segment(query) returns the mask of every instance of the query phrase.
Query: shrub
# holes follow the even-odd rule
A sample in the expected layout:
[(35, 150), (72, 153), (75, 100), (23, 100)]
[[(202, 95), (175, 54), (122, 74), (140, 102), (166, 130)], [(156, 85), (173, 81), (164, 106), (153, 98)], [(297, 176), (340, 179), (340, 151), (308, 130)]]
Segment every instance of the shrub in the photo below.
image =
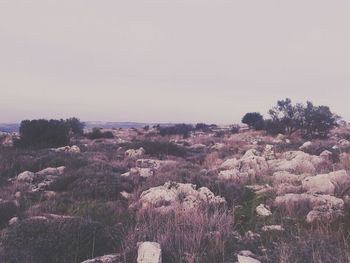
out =
[(194, 130), (193, 126), (192, 125), (184, 124), (177, 124), (173, 126), (163, 127), (159, 127), (159, 131), (160, 135), (164, 136), (167, 135), (181, 135), (185, 137), (187, 137), (191, 134), (189, 133)]
[(36, 219), (27, 219), (9, 228), (2, 238), (3, 254), (3, 261), (9, 263), (45, 263), (50, 262), (54, 263), (67, 262), (79, 262), (91, 258), (114, 252), (119, 245), (118, 234), (114, 235), (110, 230), (99, 223), (78, 218), (50, 219)]
[(84, 131), (84, 126), (86, 125), (77, 118), (73, 117), (68, 119), (67, 118), (66, 122), (69, 128), (69, 130), (72, 134), (77, 135), (83, 135)]
[(255, 128), (253, 129), (259, 130), (263, 129), (264, 125), (264, 121), (263, 117), (260, 113), (256, 112), (249, 112), (251, 113), (246, 113), (242, 119), (242, 123), (246, 124), (251, 128)]
[(17, 211), (17, 207), (15, 202), (11, 201), (1, 201), (0, 199), (0, 227), (1, 227), (8, 223), (9, 220), (16, 215)]
[(210, 130), (210, 125), (208, 125), (204, 123), (197, 123), (195, 127), (195, 130), (199, 130), (205, 132), (211, 131)]
[(88, 134), (87, 135), (88, 138), (92, 140), (95, 139), (100, 139), (104, 138), (108, 139), (110, 138), (114, 138), (114, 136), (112, 132), (111, 131), (107, 131), (103, 132), (98, 128), (93, 128), (92, 132)]
[(64, 120), (50, 120), (40, 119), (38, 120), (28, 120), (22, 121), (19, 129), (20, 135), (20, 139), (15, 141), (15, 145), (19, 147), (28, 148), (43, 148), (58, 147), (67, 145), (70, 141), (69, 134), (69, 128), (67, 124)]

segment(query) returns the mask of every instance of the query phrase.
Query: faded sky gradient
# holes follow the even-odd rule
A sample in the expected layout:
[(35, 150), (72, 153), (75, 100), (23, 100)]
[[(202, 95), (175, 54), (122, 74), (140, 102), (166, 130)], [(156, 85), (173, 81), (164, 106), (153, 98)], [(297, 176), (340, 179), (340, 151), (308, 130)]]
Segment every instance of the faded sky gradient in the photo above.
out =
[(264, 113), (279, 99), (289, 97), (298, 101), (310, 100), (317, 104), (327, 104), (335, 112), (350, 120), (350, 0), (294, 0), (290, 1), (272, 0), (147, 0), (142, 1), (94, 0), (36, 0), (30, 1), (0, 0), (0, 122), (9, 122), (38, 117), (53, 118), (76, 116), (84, 120), (158, 122), (190, 122), (227, 123), (238, 122), (244, 113), (255, 110)]

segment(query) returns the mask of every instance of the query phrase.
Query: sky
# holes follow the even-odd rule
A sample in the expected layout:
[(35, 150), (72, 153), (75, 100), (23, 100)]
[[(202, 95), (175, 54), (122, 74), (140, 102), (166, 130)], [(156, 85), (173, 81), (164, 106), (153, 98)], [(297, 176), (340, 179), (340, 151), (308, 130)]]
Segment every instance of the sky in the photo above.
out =
[(257, 111), (264, 114), (280, 99), (288, 97), (297, 102), (311, 101), (318, 105), (327, 105), (346, 120), (350, 121), (350, 0), (295, 0), (291, 1), (271, 0), (110, 0), (86, 0), (0, 0), (0, 122), (16, 122), (23, 119), (46, 118), (65, 118), (75, 116), (85, 121), (185, 122), (193, 123), (200, 122), (226, 124), (238, 122), (246, 112)]

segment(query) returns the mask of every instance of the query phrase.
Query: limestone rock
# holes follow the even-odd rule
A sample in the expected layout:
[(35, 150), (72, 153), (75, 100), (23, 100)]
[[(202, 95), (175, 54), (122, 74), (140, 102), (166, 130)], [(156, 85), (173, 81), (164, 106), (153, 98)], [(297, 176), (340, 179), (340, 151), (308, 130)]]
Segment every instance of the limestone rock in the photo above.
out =
[(301, 174), (307, 173), (311, 174), (315, 174), (318, 167), (324, 163), (324, 161), (321, 157), (307, 154), (301, 151), (290, 151), (283, 154), (280, 159), (268, 161), (269, 167), (274, 171), (287, 171), (292, 173)]
[(339, 191), (345, 187), (350, 186), (350, 177), (345, 170), (339, 170), (341, 171), (332, 172), (328, 174), (321, 174), (314, 176), (306, 177), (302, 182), (303, 189), (304, 189), (310, 193), (314, 193), (334, 195), (337, 189)]
[(112, 254), (114, 255), (106, 255), (92, 259), (81, 262), (82, 263), (121, 263), (122, 261), (120, 259), (120, 255), (116, 254)]
[(131, 149), (127, 150), (124, 154), (125, 154), (125, 157), (134, 158), (138, 158), (143, 155), (145, 154), (145, 152), (144, 148), (140, 147), (142, 148), (136, 149)]
[(302, 146), (299, 147), (300, 150), (305, 150), (309, 149), (312, 145), (312, 142), (310, 141), (305, 142)]
[(161, 249), (160, 244), (155, 242), (143, 242), (139, 244), (138, 245), (138, 252), (137, 263), (160, 263), (162, 262)]
[(191, 184), (185, 184), (172, 182), (168, 182), (161, 186), (151, 188), (143, 192), (140, 197), (140, 201), (143, 208), (148, 208), (152, 207), (162, 212), (167, 212), (177, 208), (181, 211), (189, 211), (195, 208), (198, 208), (201, 203), (216, 204), (221, 204), (225, 203), (225, 199), (221, 197), (214, 195), (207, 187), (202, 187), (197, 190), (195, 185)]
[(272, 215), (272, 213), (269, 208), (264, 205), (265, 204), (260, 204), (260, 205), (256, 207), (256, 211), (257, 215), (263, 217), (267, 217)]

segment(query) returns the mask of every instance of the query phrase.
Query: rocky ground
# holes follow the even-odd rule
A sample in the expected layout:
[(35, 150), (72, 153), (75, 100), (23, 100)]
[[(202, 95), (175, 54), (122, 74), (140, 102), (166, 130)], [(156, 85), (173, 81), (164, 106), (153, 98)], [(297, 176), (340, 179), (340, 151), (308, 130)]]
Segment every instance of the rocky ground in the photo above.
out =
[(161, 137), (154, 129), (123, 129), (111, 130), (115, 138), (91, 140), (77, 137), (71, 146), (33, 151), (14, 149), (11, 145), (11, 134), (2, 134), (3, 145), (0, 149), (0, 262), (10, 263), (73, 262), (95, 263), (132, 262), (146, 263), (173, 262), (235, 262), (244, 263), (267, 262), (350, 262), (349, 238), (350, 170), (350, 128), (343, 127), (333, 130), (328, 140), (306, 141), (296, 135), (289, 137), (283, 135), (269, 136), (263, 132), (243, 131), (233, 134), (228, 131), (219, 134), (211, 131), (193, 133), (187, 139), (177, 135)]

